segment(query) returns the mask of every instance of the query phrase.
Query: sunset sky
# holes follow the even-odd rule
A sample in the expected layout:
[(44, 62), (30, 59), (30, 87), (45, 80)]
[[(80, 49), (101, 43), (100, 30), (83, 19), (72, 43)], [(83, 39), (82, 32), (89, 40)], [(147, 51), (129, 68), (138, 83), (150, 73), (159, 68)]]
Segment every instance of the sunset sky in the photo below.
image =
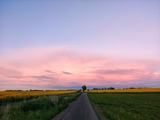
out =
[(80, 89), (83, 84), (90, 88), (95, 87), (113, 87), (117, 88), (132, 87), (160, 87), (160, 0), (77, 0), (64, 0), (60, 1), (56, 0), (1, 0), (0, 3), (0, 90), (17, 89), (76, 89)]

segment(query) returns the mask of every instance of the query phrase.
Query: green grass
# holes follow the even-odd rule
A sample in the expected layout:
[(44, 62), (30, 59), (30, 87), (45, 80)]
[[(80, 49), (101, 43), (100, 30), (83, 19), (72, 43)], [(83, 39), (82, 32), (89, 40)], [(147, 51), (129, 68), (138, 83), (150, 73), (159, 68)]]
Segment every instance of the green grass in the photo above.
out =
[(160, 118), (160, 93), (88, 93), (88, 95), (94, 106), (96, 106), (96, 110), (101, 112), (107, 119), (108, 120), (159, 120)]
[(28, 100), (18, 101), (17, 102), (4, 104), (0, 106), (0, 119), (3, 120), (49, 120), (51, 119), (68, 106), (68, 102), (69, 103), (77, 98), (80, 94), (81, 93), (73, 93), (71, 94), (60, 95), (46, 96), (40, 97)]

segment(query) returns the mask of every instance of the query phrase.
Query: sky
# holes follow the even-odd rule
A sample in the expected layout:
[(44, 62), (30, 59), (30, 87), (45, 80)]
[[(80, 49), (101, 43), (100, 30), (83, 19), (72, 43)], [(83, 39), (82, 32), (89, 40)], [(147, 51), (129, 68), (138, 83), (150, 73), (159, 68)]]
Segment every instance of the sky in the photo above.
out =
[(31, 89), (79, 89), (85, 84), (88, 88), (99, 87), (113, 87), (117, 88), (134, 87), (160, 87), (160, 0), (75, 0), (64, 0), (60, 1), (56, 0), (1, 0), (0, 3), (0, 90), (15, 90), (20, 89), (24, 90)]

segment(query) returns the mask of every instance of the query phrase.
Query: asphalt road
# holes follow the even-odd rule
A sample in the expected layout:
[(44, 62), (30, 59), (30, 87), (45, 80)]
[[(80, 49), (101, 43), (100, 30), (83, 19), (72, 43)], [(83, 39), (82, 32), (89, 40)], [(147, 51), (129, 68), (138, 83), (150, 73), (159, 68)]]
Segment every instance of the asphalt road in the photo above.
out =
[(89, 99), (88, 101), (88, 97), (86, 93), (84, 93), (78, 97), (75, 101), (70, 104), (68, 108), (64, 111), (63, 115), (61, 115), (61, 117), (56, 120), (98, 120), (98, 118), (93, 109), (91, 105)]

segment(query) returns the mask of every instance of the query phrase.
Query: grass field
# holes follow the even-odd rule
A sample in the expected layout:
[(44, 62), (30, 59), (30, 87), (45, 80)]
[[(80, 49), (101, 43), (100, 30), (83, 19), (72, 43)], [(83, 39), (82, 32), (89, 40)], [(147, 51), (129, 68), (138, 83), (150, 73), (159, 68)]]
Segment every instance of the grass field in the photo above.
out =
[(89, 98), (91, 101), (95, 109), (102, 120), (159, 120), (160, 118), (160, 92), (155, 92), (149, 93), (139, 92), (133, 93), (135, 92), (130, 93), (126, 92), (125, 94), (123, 90), (123, 92), (115, 93), (111, 92), (113, 93), (88, 93)]
[(69, 103), (77, 98), (81, 93), (77, 93), (76, 91), (8, 91), (4, 92), (0, 92), (1, 93), (0, 116), (0, 120), (49, 120), (52, 118), (68, 106), (68, 102)]

